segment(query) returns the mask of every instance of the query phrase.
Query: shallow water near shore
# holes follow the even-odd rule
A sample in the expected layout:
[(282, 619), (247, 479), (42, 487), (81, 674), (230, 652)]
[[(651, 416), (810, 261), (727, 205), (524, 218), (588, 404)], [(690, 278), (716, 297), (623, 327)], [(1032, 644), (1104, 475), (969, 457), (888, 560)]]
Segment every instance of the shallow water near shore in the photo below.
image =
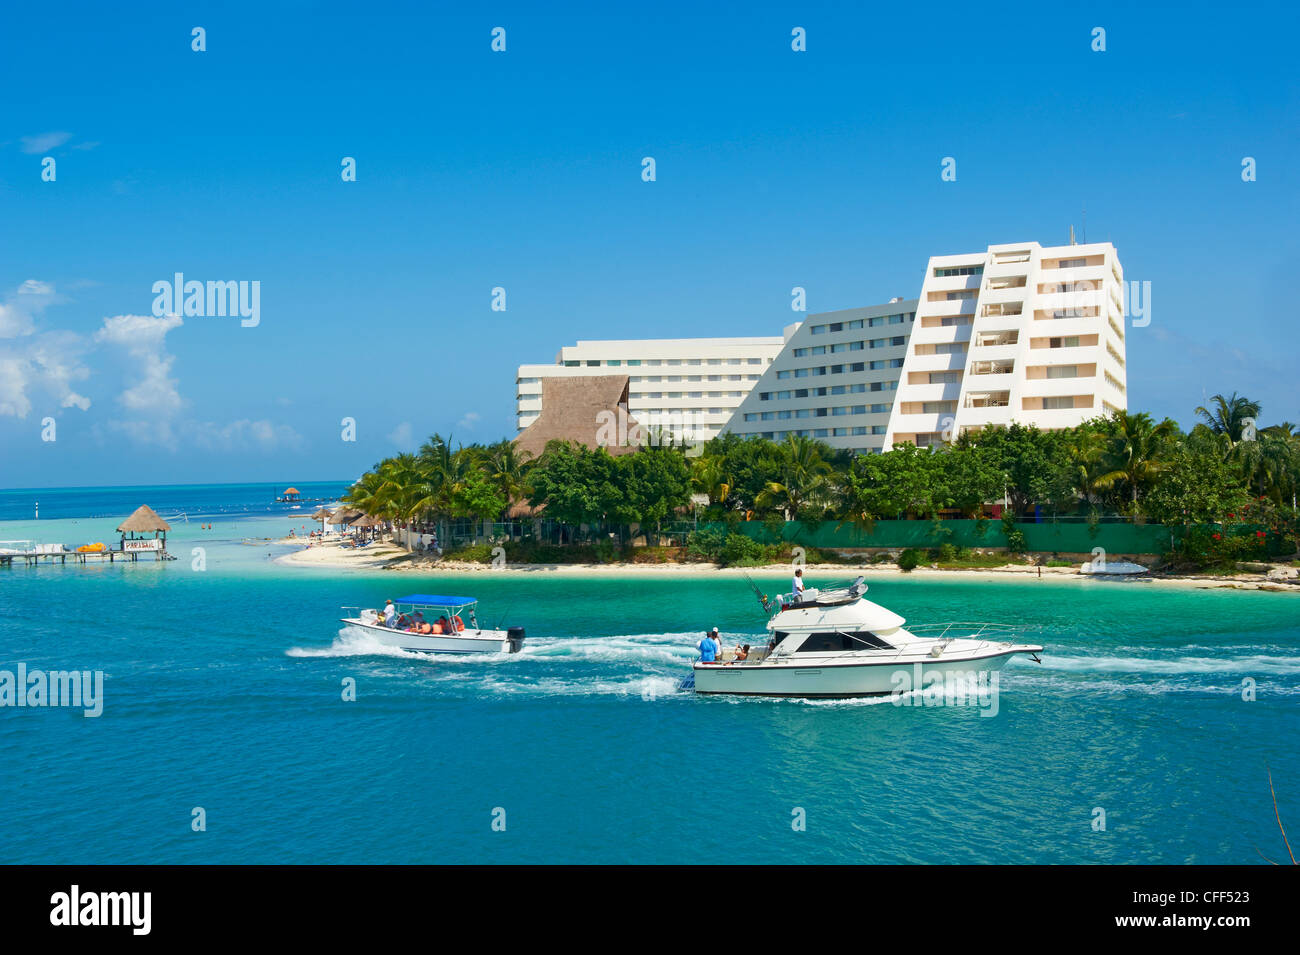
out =
[[(958, 619), (1020, 624), (1046, 648), (1041, 666), (1019, 658), (1001, 672), (996, 716), (973, 706), (897, 706), (886, 700), (830, 702), (706, 699), (676, 692), (701, 630), (717, 625), (726, 639), (758, 642), (764, 620), (744, 580), (688, 572), (676, 577), (424, 576), (284, 567), (273, 561), (286, 550), (269, 542), (303, 519), (254, 515), (219, 521), (211, 531), (182, 523), (171, 536), (175, 562), (10, 569), (0, 573), (0, 667), (104, 670), (104, 715), (89, 719), (72, 709), (0, 708), (0, 746), (7, 757), (0, 844), (6, 862), (104, 863), (115, 862), (999, 862), (1252, 863), (1285, 857), (1267, 785), (1271, 767), (1283, 821), (1300, 819), (1300, 600), (1289, 594), (1182, 589), (1109, 581), (880, 580), (868, 595), (916, 623)], [(481, 658), (433, 658), (384, 649), (337, 621), (341, 604), (374, 604), (412, 592), (467, 593), (480, 599), (482, 621), (528, 628), (523, 653)], [(75, 542), (65, 521), (41, 521), (42, 539)], [(755, 576), (770, 593), (785, 587), (786, 575), (763, 570)], [(196, 806), (206, 812), (206, 832), (190, 828)], [(2, 537), (37, 536), (7, 522)], [(1255, 681), (1257, 700), (1242, 700), (1243, 681)], [(1096, 808), (1105, 811), (1106, 831), (1093, 831)], [(348, 680), (355, 680), (356, 702), (341, 699)], [(491, 825), (504, 809), (505, 832)]]

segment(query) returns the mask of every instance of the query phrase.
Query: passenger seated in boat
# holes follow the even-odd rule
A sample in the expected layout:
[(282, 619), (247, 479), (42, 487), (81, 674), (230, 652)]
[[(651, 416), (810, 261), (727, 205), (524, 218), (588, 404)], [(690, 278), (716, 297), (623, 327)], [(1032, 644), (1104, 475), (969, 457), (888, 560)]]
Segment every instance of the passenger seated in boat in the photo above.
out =
[(742, 661), (746, 660), (749, 654), (750, 648), (749, 644), (740, 645), (738, 644), (735, 649), (734, 661)]
[(451, 618), (451, 622), (454, 626), (454, 631), (459, 632), (465, 630), (465, 625), (459, 615), (455, 615)]

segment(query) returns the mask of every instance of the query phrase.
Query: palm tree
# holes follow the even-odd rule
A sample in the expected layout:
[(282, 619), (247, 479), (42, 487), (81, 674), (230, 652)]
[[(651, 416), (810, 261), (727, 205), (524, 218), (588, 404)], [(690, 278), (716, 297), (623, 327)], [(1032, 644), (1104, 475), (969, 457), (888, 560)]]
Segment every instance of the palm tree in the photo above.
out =
[(1116, 431), (1110, 440), (1109, 454), (1111, 469), (1095, 478), (1094, 487), (1106, 490), (1120, 483), (1126, 485), (1130, 493), (1133, 510), (1136, 516), (1140, 490), (1150, 484), (1167, 466), (1176, 427), (1168, 417), (1156, 425), (1146, 413), (1133, 414), (1126, 411), (1115, 411), (1112, 420)]
[(734, 481), (728, 472), (726, 458), (722, 455), (707, 455), (692, 461), (692, 473), (691, 478), (693, 489), (698, 493), (706, 495), (712, 504), (725, 504), (730, 495)]
[(1196, 408), (1196, 413), (1212, 432), (1224, 438), (1229, 451), (1241, 440), (1248, 423), (1257, 419), (1261, 412), (1261, 405), (1234, 392), (1227, 399), (1219, 393), (1212, 397), (1213, 412), (1204, 406)]
[(761, 508), (774, 508), (782, 511), (787, 521), (795, 519), (809, 503), (825, 499), (830, 489), (829, 478), (833, 468), (822, 458), (820, 442), (791, 433), (782, 447), (783, 457), (781, 481), (768, 481), (754, 503)]

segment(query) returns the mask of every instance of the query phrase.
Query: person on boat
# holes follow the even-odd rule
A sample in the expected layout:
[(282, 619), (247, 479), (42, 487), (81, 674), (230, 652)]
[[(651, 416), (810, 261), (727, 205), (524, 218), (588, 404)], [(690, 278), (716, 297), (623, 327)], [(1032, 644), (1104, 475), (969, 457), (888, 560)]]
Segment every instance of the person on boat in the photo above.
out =
[(383, 614), (383, 621), (385, 626), (392, 627), (396, 619), (396, 610), (391, 599), (387, 599)]
[(738, 644), (735, 649), (735, 661), (743, 661), (747, 659), (750, 648), (749, 644), (740, 645)]
[(797, 568), (792, 579), (792, 603), (799, 604), (802, 600), (804, 589), (803, 571), (802, 568)]
[(700, 642), (698, 646), (701, 656), (701, 662), (706, 663), (716, 663), (721, 647), (713, 635), (717, 633), (716, 627), (714, 630), (705, 634), (704, 638)]

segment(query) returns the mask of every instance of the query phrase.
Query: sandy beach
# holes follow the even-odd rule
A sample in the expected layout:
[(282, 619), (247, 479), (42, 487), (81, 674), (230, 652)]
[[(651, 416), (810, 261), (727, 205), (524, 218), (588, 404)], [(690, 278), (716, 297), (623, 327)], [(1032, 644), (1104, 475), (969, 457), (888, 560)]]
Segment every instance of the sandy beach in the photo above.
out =
[[(497, 568), (485, 563), (439, 560), (414, 554), (389, 542), (378, 542), (361, 549), (340, 546), (338, 540), (304, 542), (302, 538), (284, 538), (278, 543), (302, 545), (300, 549), (277, 558), (277, 563), (288, 566), (338, 570), (374, 570), (418, 574), (457, 573), (571, 577), (612, 576), (679, 576), (684, 573), (735, 577), (775, 571), (787, 572), (791, 565), (785, 561), (761, 567), (720, 567), (714, 564), (695, 562), (634, 563), (512, 564)], [(919, 578), (1003, 581), (1069, 580), (1088, 581), (1104, 579), (1189, 588), (1259, 590), (1300, 594), (1300, 578), (1276, 579), (1261, 573), (1242, 573), (1234, 575), (1144, 575), (1127, 578), (1104, 578), (1080, 573), (1078, 567), (1040, 567), (1032, 564), (1010, 563), (1001, 567), (964, 569), (921, 566), (905, 574), (894, 563), (875, 564), (804, 564), (806, 573), (836, 579), (860, 573), (870, 578)]]

